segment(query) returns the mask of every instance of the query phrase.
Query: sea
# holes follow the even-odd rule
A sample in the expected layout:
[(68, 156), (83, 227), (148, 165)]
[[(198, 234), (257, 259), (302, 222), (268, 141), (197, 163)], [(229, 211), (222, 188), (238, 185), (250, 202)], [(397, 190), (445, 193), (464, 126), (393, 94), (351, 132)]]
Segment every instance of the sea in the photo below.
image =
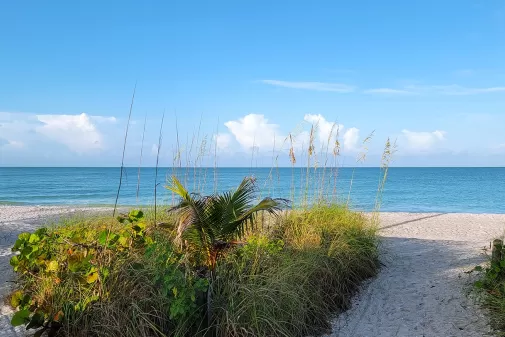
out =
[[(165, 186), (174, 174), (190, 192), (206, 195), (235, 189), (245, 177), (255, 177), (258, 197), (280, 197), (291, 200), (294, 207), (318, 202), (322, 200), (341, 203), (359, 211), (370, 211), (380, 205), (380, 210), (393, 212), (486, 213), (505, 213), (505, 168), (389, 168), (386, 181), (382, 184), (384, 171), (379, 168), (302, 168), (157, 168), (123, 168), (118, 204), (126, 206), (153, 206), (155, 201), (159, 205), (170, 205), (178, 200)], [(0, 167), (0, 204), (19, 205), (80, 205), (85, 206), (114, 205), (118, 190), (121, 168), (72, 168)]]

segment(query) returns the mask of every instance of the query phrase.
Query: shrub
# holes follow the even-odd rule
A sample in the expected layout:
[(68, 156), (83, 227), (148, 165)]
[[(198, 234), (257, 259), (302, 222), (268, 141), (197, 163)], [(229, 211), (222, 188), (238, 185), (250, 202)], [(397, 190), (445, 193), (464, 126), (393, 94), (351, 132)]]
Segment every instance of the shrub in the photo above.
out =
[(13, 248), (18, 254), (10, 261), (18, 275), (18, 287), (11, 297), (11, 304), (18, 309), (11, 323), (36, 329), (39, 336), (45, 333), (50, 336), (200, 336), (212, 334), (219, 336), (302, 336), (322, 332), (327, 328), (329, 314), (347, 309), (352, 295), (361, 281), (375, 274), (378, 264), (375, 232), (365, 217), (342, 207), (323, 205), (303, 210), (294, 210), (275, 217), (259, 216), (254, 219), (255, 224), (244, 230), (242, 241), (222, 252), (215, 266), (214, 277), (208, 278), (207, 265), (202, 265), (187, 248), (173, 244), (178, 231), (172, 218), (161, 219), (161, 213), (157, 217), (164, 225), (155, 227), (142, 212), (133, 211), (116, 219), (106, 218), (78, 219), (53, 228), (42, 228), (32, 233), (22, 233)]
[(483, 304), (488, 310), (490, 317), (491, 326), (495, 329), (496, 335), (501, 336), (505, 336), (505, 249), (501, 245), (499, 251), (495, 251), (496, 258), (491, 260), (487, 267), (478, 266), (473, 269), (479, 273), (479, 279), (474, 284), (477, 290), (479, 290), (482, 295)]
[(184, 255), (173, 250), (171, 242), (164, 232), (156, 231), (149, 232), (142, 211), (133, 211), (116, 219), (94, 219), (75, 222), (51, 229), (42, 228), (32, 233), (21, 233), (13, 248), (18, 254), (11, 259), (11, 264), (18, 275), (18, 290), (11, 295), (11, 305), (18, 310), (12, 318), (12, 325), (26, 325), (27, 329), (38, 329), (37, 334), (80, 336), (143, 336), (164, 335), (167, 331), (189, 329), (196, 310), (197, 296), (206, 290), (206, 282), (184, 264)]

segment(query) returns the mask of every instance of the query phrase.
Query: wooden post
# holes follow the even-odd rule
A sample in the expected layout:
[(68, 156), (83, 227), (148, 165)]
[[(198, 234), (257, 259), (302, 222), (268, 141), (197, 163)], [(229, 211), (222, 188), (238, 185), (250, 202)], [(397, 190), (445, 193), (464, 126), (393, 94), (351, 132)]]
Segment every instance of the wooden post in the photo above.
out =
[(500, 262), (502, 258), (503, 244), (503, 240), (497, 239), (496, 238), (493, 242), (492, 253), (492, 262)]

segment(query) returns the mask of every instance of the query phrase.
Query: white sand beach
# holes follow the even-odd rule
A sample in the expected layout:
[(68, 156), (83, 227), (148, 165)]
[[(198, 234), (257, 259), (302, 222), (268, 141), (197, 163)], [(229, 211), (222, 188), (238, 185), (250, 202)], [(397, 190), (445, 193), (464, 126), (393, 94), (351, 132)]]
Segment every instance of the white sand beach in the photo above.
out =
[[(489, 330), (488, 323), (481, 309), (467, 293), (473, 276), (464, 273), (485, 260), (483, 250), (493, 238), (501, 236), (505, 228), (505, 215), (489, 214), (382, 213), (381, 217), (382, 259), (383, 266), (378, 276), (363, 286), (361, 293), (356, 296), (352, 308), (333, 322), (333, 336), (365, 337), (376, 336), (485, 336)], [(0, 206), (0, 296), (6, 296), (13, 276), (9, 263), (11, 246), (20, 232), (32, 230), (49, 220), (57, 217), (94, 212), (108, 211), (110, 209), (49, 206)], [(9, 323), (9, 308), (4, 304), (0, 321), (0, 336), (22, 336), (24, 328), (13, 330)]]
[(352, 308), (333, 322), (333, 336), (359, 337), (380, 336), (427, 336), (487, 336), (489, 331), (488, 322), (482, 310), (468, 294), (475, 276), (464, 273), (486, 260), (483, 248), (488, 247), (492, 239), (503, 235), (505, 227), (505, 215), (491, 214), (395, 213), (381, 213), (382, 259), (383, 266), (377, 277), (364, 286), (360, 294), (355, 298)]

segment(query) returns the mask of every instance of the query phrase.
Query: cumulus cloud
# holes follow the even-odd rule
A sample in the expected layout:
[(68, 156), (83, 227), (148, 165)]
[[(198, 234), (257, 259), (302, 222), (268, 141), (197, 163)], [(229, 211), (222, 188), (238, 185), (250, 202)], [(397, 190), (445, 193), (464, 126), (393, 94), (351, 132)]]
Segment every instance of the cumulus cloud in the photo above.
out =
[(262, 80), (263, 83), (274, 86), (286, 87), (287, 88), (308, 90), (319, 91), (324, 91), (342, 93), (348, 93), (352, 92), (356, 90), (355, 86), (338, 83), (312, 82), (299, 82), (293, 81), (271, 80)]
[(354, 127), (347, 129), (344, 134), (343, 137), (344, 150), (350, 151), (354, 151), (357, 150), (358, 146), (359, 134), (359, 129), (358, 129)]
[(418, 132), (410, 131), (405, 129), (401, 131), (403, 136), (404, 136), (408, 149), (412, 150), (421, 151), (426, 151), (432, 149), (433, 147), (446, 139), (445, 137), (446, 133), (445, 131), (436, 130), (432, 132)]
[(214, 136), (215, 147), (216, 145), (218, 150), (224, 150), (228, 148), (229, 147), (232, 140), (232, 138), (230, 134), (224, 133), (220, 133), (215, 135)]
[(343, 130), (344, 126), (336, 123), (327, 121), (323, 115), (319, 114), (316, 115), (312, 114), (307, 114), (303, 117), (305, 121), (310, 123), (315, 126), (317, 126), (317, 130), (321, 144), (333, 143), (337, 135), (337, 131), (339, 132)]
[(274, 143), (279, 144), (283, 139), (279, 132), (279, 126), (276, 124), (272, 124), (261, 114), (249, 114), (234, 121), (229, 121), (224, 124), (242, 147), (248, 150), (253, 148), (257, 148), (261, 151), (270, 150), (274, 147)]
[(103, 148), (103, 139), (102, 134), (98, 131), (94, 122), (105, 121), (97, 116), (90, 116), (85, 113), (78, 115), (36, 115), (38, 121), (43, 124), (36, 128), (36, 132), (41, 134), (52, 140), (65, 145), (71, 150), (75, 152), (82, 153)]

